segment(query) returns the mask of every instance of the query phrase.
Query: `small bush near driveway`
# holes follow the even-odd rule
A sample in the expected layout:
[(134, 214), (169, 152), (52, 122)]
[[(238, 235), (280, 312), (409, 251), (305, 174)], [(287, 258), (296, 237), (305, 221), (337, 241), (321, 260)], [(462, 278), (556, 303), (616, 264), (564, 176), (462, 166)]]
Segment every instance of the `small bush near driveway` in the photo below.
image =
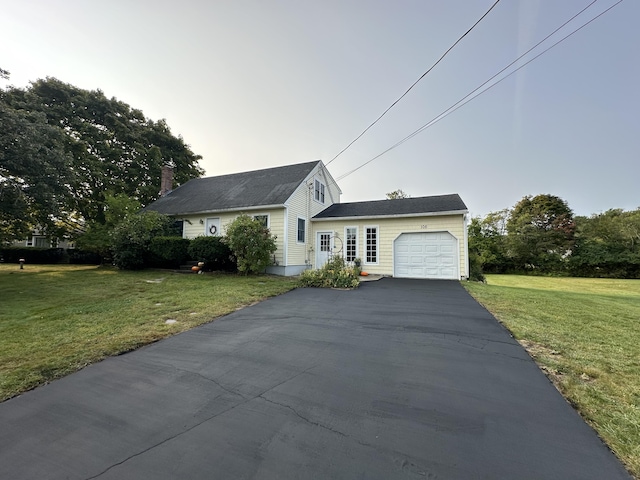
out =
[(337, 288), (357, 288), (359, 284), (357, 268), (347, 267), (342, 257), (336, 256), (329, 260), (322, 268), (315, 270), (305, 270), (302, 274), (300, 280), (300, 286), (304, 287)]

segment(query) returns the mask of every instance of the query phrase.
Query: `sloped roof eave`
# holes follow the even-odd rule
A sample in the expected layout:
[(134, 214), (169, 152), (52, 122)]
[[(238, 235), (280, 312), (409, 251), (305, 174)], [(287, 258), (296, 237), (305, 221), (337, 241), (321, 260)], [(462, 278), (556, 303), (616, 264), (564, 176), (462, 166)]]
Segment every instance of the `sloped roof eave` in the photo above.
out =
[(470, 212), (466, 210), (457, 210), (437, 212), (422, 212), (402, 214), (369, 215), (334, 216), (332, 217), (312, 217), (310, 221), (315, 221), (319, 222), (324, 221), (360, 220), (365, 219), (374, 219), (397, 218), (419, 217), (432, 216), (462, 215), (470, 213)]
[(176, 213), (166, 213), (166, 215), (174, 217), (177, 216), (208, 215), (210, 214), (221, 213), (237, 212), (250, 211), (260, 210), (283, 209), (287, 207), (283, 204), (274, 204), (270, 205), (258, 205), (238, 207), (232, 207), (201, 211), (184, 212)]

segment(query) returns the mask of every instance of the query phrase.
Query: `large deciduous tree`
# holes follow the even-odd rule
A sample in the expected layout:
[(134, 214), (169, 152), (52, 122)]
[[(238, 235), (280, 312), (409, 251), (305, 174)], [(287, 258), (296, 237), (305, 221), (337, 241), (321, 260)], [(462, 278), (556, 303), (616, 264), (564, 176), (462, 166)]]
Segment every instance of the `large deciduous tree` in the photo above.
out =
[(544, 272), (556, 270), (565, 257), (571, 253), (574, 243), (575, 224), (572, 211), (565, 200), (545, 193), (534, 197), (526, 196), (511, 209), (507, 225), (508, 254), (519, 268), (533, 268)]
[[(143, 206), (155, 199), (159, 193), (161, 168), (164, 163), (171, 163), (174, 167), (176, 185), (203, 174), (198, 164), (199, 156), (194, 154), (181, 137), (173, 136), (165, 120), (155, 121), (146, 118), (142, 112), (114, 98), (108, 98), (99, 90), (84, 90), (52, 78), (35, 81), (25, 89), (10, 87), (2, 93), (3, 106), (16, 115), (30, 118), (35, 127), (48, 131), (54, 128), (58, 133), (52, 146), (65, 153), (68, 161), (64, 183), (67, 194), (64, 198), (66, 212), (75, 212), (84, 222), (106, 224), (107, 199), (111, 196), (122, 194), (135, 199)], [(13, 175), (14, 166), (21, 163), (23, 156), (18, 149), (9, 152), (11, 162), (7, 161), (7, 168), (3, 175)], [(0, 136), (5, 137), (5, 131), (0, 129)]]
[(61, 130), (48, 124), (43, 113), (13, 108), (7, 104), (4, 91), (0, 90), (0, 244), (19, 239), (25, 238), (35, 225), (48, 234), (56, 235), (57, 220), (65, 210), (65, 205), (70, 195), (70, 179), (71, 157), (64, 149), (65, 135)]

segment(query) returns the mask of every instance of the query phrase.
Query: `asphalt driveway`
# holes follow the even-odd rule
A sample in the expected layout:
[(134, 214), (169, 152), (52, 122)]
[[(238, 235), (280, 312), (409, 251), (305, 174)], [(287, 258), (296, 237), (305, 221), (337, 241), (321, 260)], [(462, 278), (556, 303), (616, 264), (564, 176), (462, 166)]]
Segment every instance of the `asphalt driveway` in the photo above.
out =
[(475, 302), (457, 282), (384, 279), (366, 283), (355, 291), (300, 289), (239, 311), (214, 322), (128, 354), (106, 360), (60, 380), (0, 404), (0, 479), (386, 479), (414, 478), (449, 479), (630, 479), (615, 457), (563, 399), (527, 355), (490, 314)]

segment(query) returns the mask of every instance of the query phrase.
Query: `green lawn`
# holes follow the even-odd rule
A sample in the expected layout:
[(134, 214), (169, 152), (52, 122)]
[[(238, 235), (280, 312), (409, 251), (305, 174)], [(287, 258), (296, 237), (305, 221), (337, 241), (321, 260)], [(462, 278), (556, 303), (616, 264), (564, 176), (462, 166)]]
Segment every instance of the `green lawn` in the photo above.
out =
[[(108, 356), (127, 351), (207, 322), (254, 302), (291, 290), (296, 284), (295, 279), (273, 276), (201, 275), (180, 275), (165, 271), (126, 272), (103, 267), (62, 265), (50, 266), (26, 265), (23, 271), (16, 265), (0, 264), (0, 401), (72, 372)], [(166, 320), (177, 320), (168, 325)]]
[(564, 395), (593, 427), (624, 463), (636, 478), (640, 478), (640, 280), (557, 278), (507, 275), (487, 275), (487, 284), (468, 282), (464, 284), (468, 291), (501, 321), (527, 349)]

